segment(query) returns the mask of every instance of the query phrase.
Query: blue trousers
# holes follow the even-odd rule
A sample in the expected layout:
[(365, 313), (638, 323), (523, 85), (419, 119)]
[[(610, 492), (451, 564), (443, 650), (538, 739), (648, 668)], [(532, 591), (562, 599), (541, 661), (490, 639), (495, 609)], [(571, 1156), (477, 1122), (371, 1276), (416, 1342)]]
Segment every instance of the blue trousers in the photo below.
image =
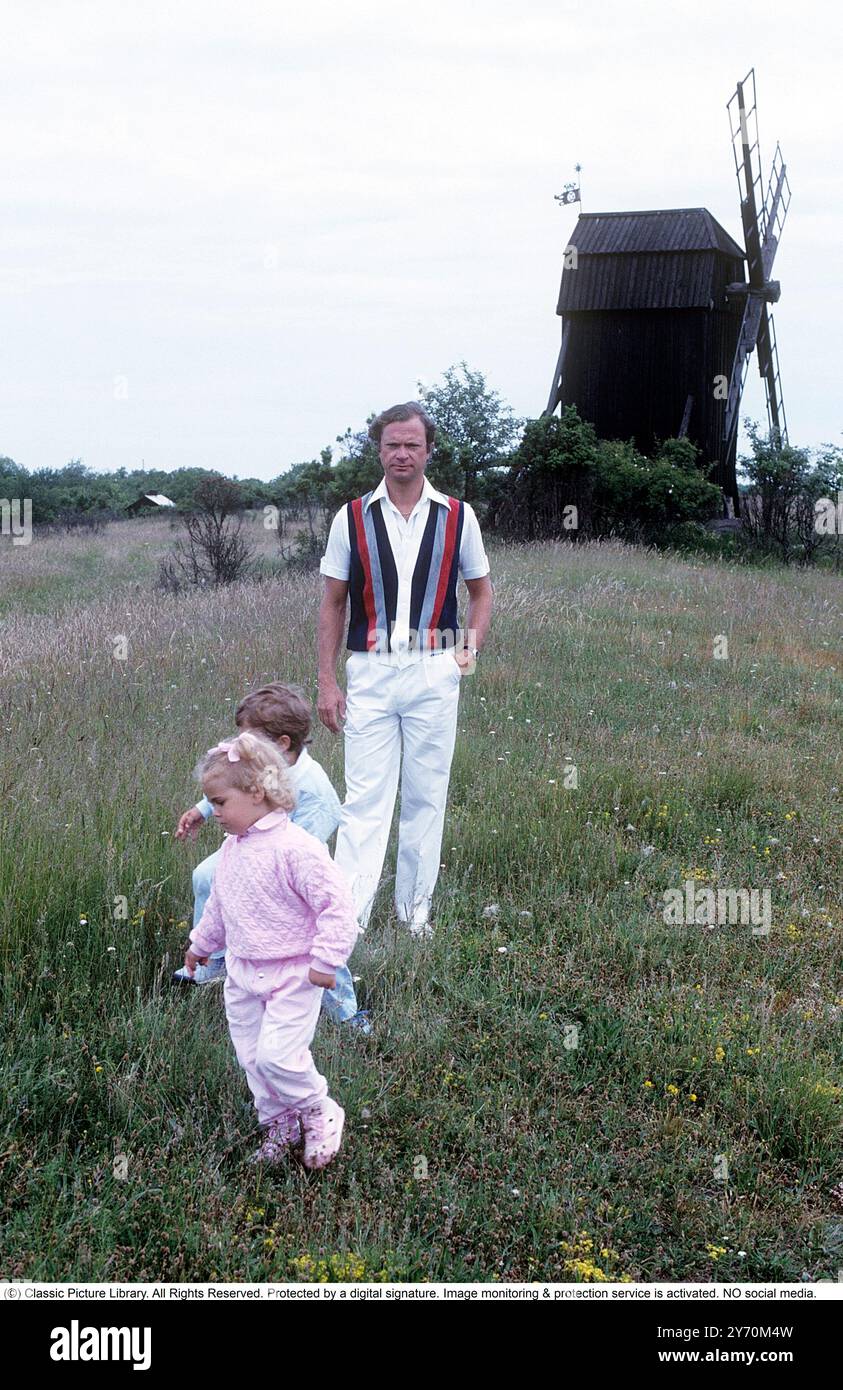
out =
[[(345, 965), (336, 970), (336, 984), (333, 990), (323, 990), (322, 1010), (335, 1022), (340, 1023), (352, 1018), (358, 1011), (356, 995), (349, 967)], [(217, 860), (221, 851), (217, 850), (195, 867), (192, 877), (194, 898), (193, 927), (197, 926), (201, 918), (209, 896)], [(225, 957), (225, 948), (213, 953), (212, 960)]]

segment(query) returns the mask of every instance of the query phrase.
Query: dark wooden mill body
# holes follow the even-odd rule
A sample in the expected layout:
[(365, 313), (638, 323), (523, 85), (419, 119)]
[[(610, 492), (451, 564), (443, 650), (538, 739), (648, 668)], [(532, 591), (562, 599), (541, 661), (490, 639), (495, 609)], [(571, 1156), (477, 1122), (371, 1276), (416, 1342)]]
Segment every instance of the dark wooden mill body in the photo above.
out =
[(743, 304), (725, 293), (728, 285), (745, 280), (743, 251), (706, 209), (581, 214), (569, 242), (577, 258), (563, 270), (557, 310), (562, 320), (562, 350), (547, 410), (572, 403), (602, 438), (633, 439), (640, 450), (651, 455), (660, 440), (684, 433), (700, 447), (700, 465), (715, 464), (709, 476), (732, 498), (738, 493), (735, 475), (736, 433), (726, 449), (723, 442), (728, 384), (740, 332)]
[[(727, 102), (745, 249), (741, 248), (705, 208), (589, 214), (581, 214), (567, 249), (557, 309), (562, 319), (562, 338), (546, 412), (572, 403), (602, 438), (632, 440), (643, 454), (652, 454), (659, 440), (686, 434), (700, 449), (699, 464), (722, 489), (726, 511), (740, 512), (736, 472), (736, 448), (739, 413), (750, 357), (757, 350), (758, 371), (764, 382), (771, 441), (788, 444), (772, 306), (780, 298), (780, 284), (770, 277), (791, 197), (784, 160), (777, 144), (765, 194), (762, 181), (754, 69), (750, 71)], [(557, 198), (564, 204), (579, 196), (579, 189)]]

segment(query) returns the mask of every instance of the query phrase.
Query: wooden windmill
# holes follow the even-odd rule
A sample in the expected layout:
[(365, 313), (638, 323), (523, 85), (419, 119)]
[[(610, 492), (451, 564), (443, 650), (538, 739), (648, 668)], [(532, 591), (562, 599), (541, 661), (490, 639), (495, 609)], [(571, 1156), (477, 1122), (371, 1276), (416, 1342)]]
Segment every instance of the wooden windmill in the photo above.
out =
[(747, 75), (728, 104), (736, 170), (740, 184), (744, 250), (704, 207), (580, 215), (566, 253), (557, 310), (562, 320), (562, 338), (546, 412), (573, 403), (603, 438), (633, 439), (643, 453), (652, 453), (661, 439), (685, 434), (700, 448), (700, 463), (723, 490), (727, 510), (739, 511), (736, 471), (736, 444), (740, 402), (751, 353), (757, 346), (759, 371), (765, 382), (770, 429), (785, 443), (787, 436), (771, 304), (779, 300), (780, 286), (769, 278), (791, 196), (784, 163), (777, 145), (766, 195), (761, 184), (754, 69)]

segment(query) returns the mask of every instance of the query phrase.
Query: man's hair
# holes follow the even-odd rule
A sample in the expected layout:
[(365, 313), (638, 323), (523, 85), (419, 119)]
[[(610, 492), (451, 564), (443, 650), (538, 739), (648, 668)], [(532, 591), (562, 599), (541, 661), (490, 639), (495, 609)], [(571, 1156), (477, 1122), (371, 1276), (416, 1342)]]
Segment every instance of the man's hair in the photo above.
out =
[(311, 739), (312, 708), (302, 688), (298, 685), (273, 682), (249, 694), (238, 705), (235, 712), (235, 722), (239, 728), (246, 722), (275, 742), (285, 735), (290, 739), (290, 751), (298, 755)]
[(392, 423), (405, 422), (413, 418), (419, 418), (424, 426), (428, 453), (432, 449), (436, 432), (436, 427), (434, 422), (419, 402), (411, 401), (401, 404), (397, 404), (383, 411), (371, 423), (368, 430), (369, 437), (376, 445), (380, 446), (382, 433), (385, 426)]

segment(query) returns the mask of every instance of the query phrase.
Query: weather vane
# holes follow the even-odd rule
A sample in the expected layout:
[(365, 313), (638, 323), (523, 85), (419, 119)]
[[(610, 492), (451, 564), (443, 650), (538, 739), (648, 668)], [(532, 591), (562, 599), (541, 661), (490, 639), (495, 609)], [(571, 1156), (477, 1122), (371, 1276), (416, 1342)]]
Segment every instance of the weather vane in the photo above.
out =
[(581, 205), (581, 190), (579, 176), (582, 166), (578, 163), (574, 166), (577, 177), (577, 181), (564, 184), (563, 192), (554, 196), (555, 200), (563, 205), (579, 202)]

